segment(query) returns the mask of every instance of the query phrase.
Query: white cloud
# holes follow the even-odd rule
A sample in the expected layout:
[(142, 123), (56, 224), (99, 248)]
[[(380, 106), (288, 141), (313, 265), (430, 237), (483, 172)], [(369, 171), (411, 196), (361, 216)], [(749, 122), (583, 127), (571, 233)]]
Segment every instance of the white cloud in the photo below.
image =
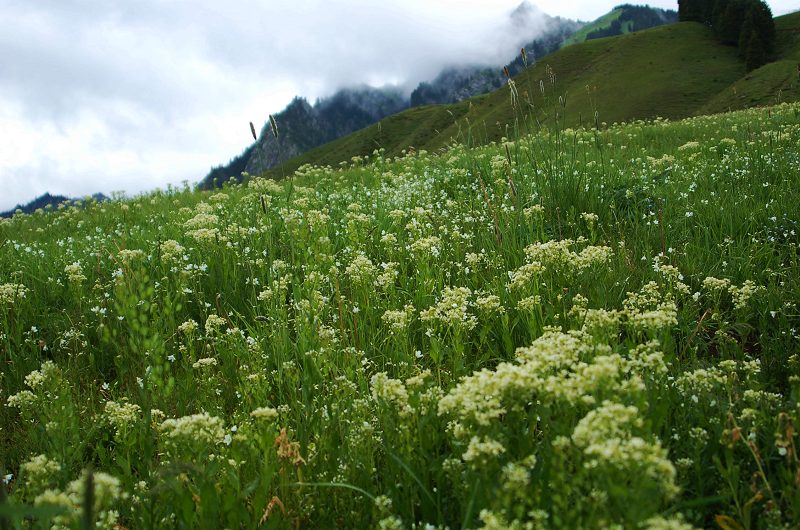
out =
[(249, 143), (248, 121), (263, 122), (269, 113), (281, 110), (295, 94), (313, 99), (342, 86), (366, 82), (417, 81), (434, 75), (445, 62), (491, 61), (507, 52), (501, 44), (487, 45), (486, 37), (509, 12), (503, 5), (477, 1), (466, 10), (461, 2), (423, 3), (321, 0), (290, 3), (243, 1), (234, 4), (205, 0), (115, 2), (63, 0), (7, 1), (0, 12), (6, 27), (0, 34), (0, 53), (5, 59), (0, 78), (0, 210), (48, 191), (72, 196), (123, 189), (135, 193), (161, 185), (202, 178), (212, 165), (223, 163), (243, 150)]

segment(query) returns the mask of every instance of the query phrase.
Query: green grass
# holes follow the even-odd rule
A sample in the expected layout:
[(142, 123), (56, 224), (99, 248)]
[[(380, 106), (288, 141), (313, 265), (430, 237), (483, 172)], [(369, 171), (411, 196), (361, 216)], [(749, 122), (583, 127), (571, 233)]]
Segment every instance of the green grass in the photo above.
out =
[[(594, 129), (531, 128), (536, 132), (476, 148), (455, 145), (442, 156), (417, 152), (398, 159), (379, 156), (336, 170), (308, 167), (283, 182), (259, 179), (209, 192), (171, 188), (138, 197), (19, 215), (0, 225), (0, 476), (12, 474), (7, 488), (0, 489), (0, 522), (15, 528), (113, 528), (345, 528), (796, 528), (800, 522), (796, 425), (800, 422), (800, 279), (799, 244), (800, 105), (795, 104), (677, 121), (643, 121)], [(425, 127), (398, 124), (412, 141), (463, 116), (419, 111), (430, 120)]]
[[(659, 117), (673, 119), (763, 105), (800, 100), (796, 67), (800, 53), (798, 35), (799, 13), (776, 18), (779, 35), (778, 61), (747, 74), (735, 48), (719, 45), (709, 28), (691, 22), (672, 24), (634, 33), (571, 45), (547, 57), (515, 78), (520, 104), (516, 111), (509, 106), (510, 94), (508, 87), (453, 105), (441, 105), (417, 108), (388, 117), (380, 123), (319, 147), (285, 163), (284, 171), (290, 172), (304, 164), (334, 166), (355, 156), (366, 157), (379, 147), (393, 157), (412, 147), (433, 152), (445, 148), (454, 141), (479, 144), (514, 135), (514, 121), (525, 124), (538, 119), (544, 126), (557, 127), (593, 124), (596, 111), (599, 122), (611, 123)], [(565, 98), (566, 106), (558, 109), (559, 97)], [(277, 169), (268, 174), (274, 176), (281, 174)], [(544, 95), (540, 90), (540, 82), (544, 83)]]
[(699, 113), (708, 113), (721, 112), (757, 106), (771, 105), (785, 101), (800, 101), (800, 74), (797, 69), (800, 62), (800, 12), (776, 18), (777, 41), (776, 60), (748, 73), (713, 98), (700, 109)]
[(777, 52), (780, 57), (787, 60), (800, 59), (800, 11), (776, 18), (777, 44)]
[[(575, 44), (585, 42), (588, 35), (594, 31), (607, 28), (616, 20), (621, 16), (624, 11), (623, 9), (615, 9), (588, 24), (564, 41), (561, 47), (566, 47)], [(624, 27), (623, 31), (629, 31), (632, 20)]]

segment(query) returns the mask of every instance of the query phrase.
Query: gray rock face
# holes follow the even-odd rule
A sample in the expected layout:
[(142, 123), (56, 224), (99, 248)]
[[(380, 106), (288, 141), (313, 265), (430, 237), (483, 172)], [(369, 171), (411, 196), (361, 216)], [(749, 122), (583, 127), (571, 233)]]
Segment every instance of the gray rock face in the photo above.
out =
[(373, 88), (364, 86), (356, 89), (344, 89), (339, 91), (332, 97), (319, 100), (312, 106), (303, 98), (295, 98), (287, 108), (274, 116), (278, 129), (277, 138), (272, 132), (269, 123), (265, 123), (244, 170), (251, 174), (257, 174), (277, 166), (282, 162), (342, 136), (349, 134), (376, 122), (389, 115), (394, 114), (408, 107), (407, 100), (399, 90), (390, 88)]
[(245, 171), (251, 174), (258, 174), (278, 165), (281, 161), (289, 159), (323, 143), (320, 125), (316, 118), (314, 109), (305, 99), (297, 98), (285, 109), (274, 117), (278, 124), (278, 136), (275, 138), (268, 121), (262, 128), (257, 141), (245, 167)]

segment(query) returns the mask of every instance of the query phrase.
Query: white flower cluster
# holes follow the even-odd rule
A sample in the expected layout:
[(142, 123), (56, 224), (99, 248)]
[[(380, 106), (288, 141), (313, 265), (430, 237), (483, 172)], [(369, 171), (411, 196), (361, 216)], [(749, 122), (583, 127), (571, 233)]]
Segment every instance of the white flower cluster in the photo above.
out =
[(473, 329), (477, 323), (477, 318), (468, 312), (471, 304), (470, 299), (472, 295), (472, 291), (466, 287), (445, 287), (438, 302), (434, 305), (427, 309), (420, 311), (420, 319), (424, 322), (436, 322), (446, 326), (457, 327), (461, 327), (468, 330)]
[(585, 467), (594, 468), (608, 466), (633, 473), (644, 472), (658, 484), (669, 497), (675, 494), (679, 491), (675, 485), (676, 471), (674, 466), (667, 456), (667, 452), (657, 440), (649, 441), (633, 433), (642, 429), (643, 423), (637, 408), (605, 400), (601, 406), (589, 412), (576, 426), (572, 435), (572, 440), (583, 452), (587, 459), (584, 463)]
[(114, 427), (115, 431), (118, 436), (124, 432), (131, 426), (137, 422), (141, 416), (141, 407), (136, 404), (127, 402), (125, 399), (119, 402), (111, 401), (106, 402), (104, 409), (105, 417), (109, 424)]
[(403, 333), (407, 328), (411, 319), (415, 312), (413, 305), (408, 304), (401, 310), (389, 310), (385, 311), (381, 318), (384, 323), (388, 326), (390, 331), (392, 334)]
[(176, 261), (183, 255), (185, 251), (184, 247), (174, 240), (170, 239), (165, 241), (160, 244), (160, 249), (162, 258), (166, 261)]
[(35, 456), (20, 466), (20, 471), (27, 487), (37, 492), (42, 490), (55, 481), (57, 474), (61, 471), (62, 467), (57, 461), (51, 459), (43, 454)]
[(69, 282), (75, 284), (79, 284), (86, 280), (86, 276), (84, 275), (82, 267), (80, 262), (74, 262), (65, 266), (64, 271), (66, 274)]
[(6, 283), (4, 284), (0, 284), (0, 305), (7, 305), (15, 303), (26, 297), (28, 290), (23, 284)]
[(168, 419), (161, 423), (160, 427), (160, 431), (166, 435), (169, 439), (179, 442), (192, 444), (197, 443), (208, 445), (218, 444), (222, 442), (225, 436), (224, 423), (222, 419), (212, 416), (207, 413), (201, 413), (174, 419)]
[(412, 411), (409, 401), (409, 397), (407, 389), (401, 380), (389, 378), (385, 372), (381, 372), (372, 376), (370, 383), (373, 400), (380, 401), (393, 405), (401, 416), (409, 415)]

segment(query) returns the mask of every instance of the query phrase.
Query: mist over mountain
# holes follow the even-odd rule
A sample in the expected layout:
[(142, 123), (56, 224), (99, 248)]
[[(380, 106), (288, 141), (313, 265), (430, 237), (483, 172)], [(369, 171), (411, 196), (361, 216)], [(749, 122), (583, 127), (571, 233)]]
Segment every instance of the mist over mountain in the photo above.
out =
[[(280, 131), (277, 139), (270, 133), (268, 121), (262, 129), (257, 142), (226, 164), (213, 168), (200, 184), (201, 188), (212, 188), (231, 177), (238, 178), (242, 171), (257, 174), (277, 166), (281, 162), (342, 136), (356, 131), (412, 106), (454, 102), (494, 90), (504, 83), (503, 64), (475, 64), (479, 62), (466, 55), (461, 64), (445, 67), (432, 81), (421, 83), (411, 91), (406, 87), (376, 87), (364, 86), (341, 89), (329, 97), (319, 99), (312, 105), (304, 98), (298, 96), (282, 111), (273, 115)], [(542, 56), (556, 50), (566, 37), (582, 27), (583, 23), (547, 15), (525, 0), (510, 13), (505, 24), (499, 28), (494, 38), (507, 48), (536, 50), (532, 56)], [(509, 64), (515, 74), (521, 66), (509, 57)]]
[[(479, 67), (445, 68), (433, 81), (420, 83), (410, 96), (410, 106), (452, 103), (495, 90), (503, 85), (506, 81), (502, 66), (496, 65), (490, 67)], [(547, 20), (544, 32), (535, 39), (524, 44), (529, 64), (559, 49), (566, 39), (583, 27), (584, 23), (558, 17), (554, 18), (545, 16)], [(518, 55), (506, 65), (512, 76), (518, 74), (525, 66), (522, 56)]]
[[(258, 174), (278, 166), (283, 161), (288, 160), (326, 143), (375, 123), (386, 117), (411, 107), (426, 105), (452, 103), (499, 89), (505, 82), (504, 66), (513, 77), (527, 66), (518, 52), (503, 64), (483, 64), (466, 55), (460, 63), (445, 67), (432, 80), (422, 82), (412, 89), (392, 86), (378, 88), (367, 86), (341, 89), (331, 96), (317, 100), (313, 105), (304, 98), (296, 97), (284, 110), (273, 115), (280, 131), (277, 138), (270, 132), (268, 121), (263, 127), (257, 141), (228, 163), (211, 169), (198, 186), (207, 189), (218, 186), (230, 178), (239, 179), (242, 172)], [(496, 37), (506, 48), (526, 50), (528, 64), (556, 51), (588, 23), (547, 15), (526, 0), (509, 13), (506, 24), (499, 28)], [(625, 4), (615, 8), (612, 26), (598, 25), (590, 35), (582, 35), (579, 41), (650, 27), (677, 20), (677, 13), (648, 7)]]

